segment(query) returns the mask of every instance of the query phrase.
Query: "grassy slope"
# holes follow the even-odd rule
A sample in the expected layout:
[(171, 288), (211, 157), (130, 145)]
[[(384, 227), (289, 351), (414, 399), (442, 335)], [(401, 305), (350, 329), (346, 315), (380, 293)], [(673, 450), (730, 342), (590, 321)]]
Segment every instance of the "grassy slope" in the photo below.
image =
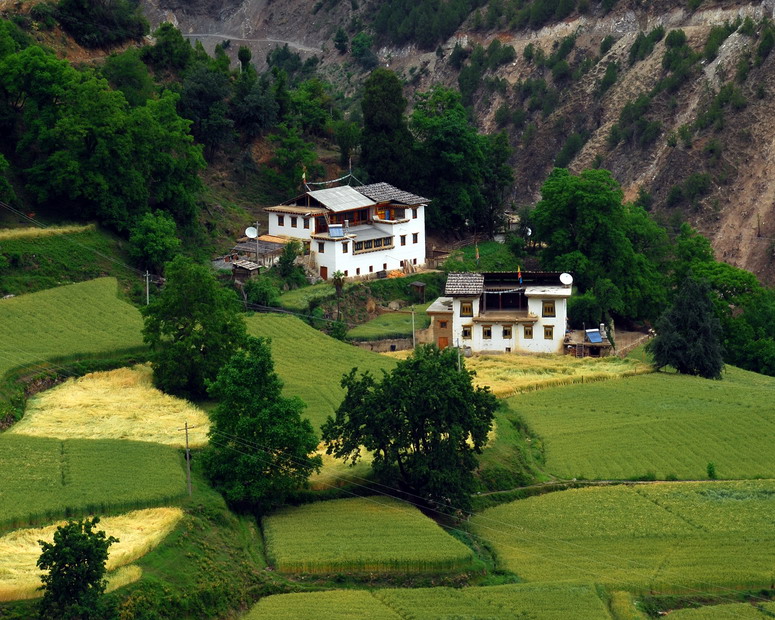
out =
[[(411, 307), (407, 306), (400, 311), (392, 312), (387, 312), (366, 323), (359, 325), (348, 331), (348, 337), (357, 340), (374, 340), (398, 337), (412, 337), (412, 316)], [(431, 302), (415, 305), (415, 311), (414, 326), (416, 330), (428, 328), (431, 318), (424, 312)]]
[(137, 309), (117, 298), (117, 281), (113, 278), (100, 278), (92, 281), (46, 290), (32, 295), (0, 300), (0, 376), (15, 366), (60, 356), (104, 352), (142, 345), (142, 319)]
[[(109, 274), (134, 283), (140, 283), (140, 275), (121, 264), (127, 262), (122, 241), (110, 234), (91, 226), (85, 230), (60, 234), (50, 234), (51, 229), (31, 229), (24, 236), (17, 230), (0, 231), (0, 252), (8, 257), (11, 264), (0, 278), (0, 292), (17, 294), (34, 292), (66, 284), (88, 280)], [(114, 257), (115, 262), (107, 257)]]
[(384, 497), (364, 497), (321, 502), (294, 508), (286, 508), (264, 519), (263, 526), (268, 555), (277, 570), (282, 572), (319, 573), (365, 572), (372, 573), (399, 573), (460, 571), (472, 566), (473, 552), (462, 543), (448, 534), (411, 504)]
[(775, 533), (771, 526), (771, 516), (775, 508), (775, 483), (771, 481), (754, 482), (669, 483), (570, 490), (518, 501), (487, 510), (472, 519), (473, 530), (492, 544), (501, 566), (515, 571), (527, 581), (550, 583), (561, 581), (581, 583), (593, 580), (611, 587), (642, 592), (652, 590), (692, 595), (702, 592), (717, 593), (725, 588), (757, 588), (770, 586), (775, 558)]
[(305, 414), (318, 429), (328, 415), (332, 415), (344, 396), (340, 385), (341, 376), (356, 366), (360, 372), (368, 370), (379, 377), (382, 369), (389, 371), (396, 364), (393, 360), (335, 340), (316, 330), (297, 318), (290, 316), (271, 314), (257, 314), (246, 318), (250, 335), (272, 338), (272, 352), (277, 372), (284, 382), (286, 394), (298, 396), (308, 405)]
[(775, 452), (771, 449), (775, 438), (775, 379), (729, 367), (722, 381), (714, 381), (673, 374), (659, 373), (588, 385), (576, 385), (517, 396), (507, 401), (545, 442), (547, 459), (546, 470), (557, 476), (602, 479), (622, 479), (654, 472), (659, 479), (671, 475), (686, 479), (705, 478), (707, 463), (714, 462), (719, 478), (744, 478), (769, 477), (775, 474)]

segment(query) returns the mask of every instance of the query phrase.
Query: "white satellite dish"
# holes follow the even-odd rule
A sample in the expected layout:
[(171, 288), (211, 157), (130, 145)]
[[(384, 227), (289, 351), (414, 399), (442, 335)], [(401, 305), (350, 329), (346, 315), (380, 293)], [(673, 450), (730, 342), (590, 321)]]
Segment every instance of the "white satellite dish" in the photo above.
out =
[(253, 227), (248, 227), (245, 231), (245, 235), (250, 238), (257, 238), (258, 236), (258, 232), (257, 228)]
[(572, 284), (573, 282), (573, 278), (571, 274), (567, 273), (562, 273), (560, 276), (560, 280), (562, 284), (568, 286)]
[(528, 227), (526, 230), (526, 234), (528, 237), (532, 235), (532, 229)]

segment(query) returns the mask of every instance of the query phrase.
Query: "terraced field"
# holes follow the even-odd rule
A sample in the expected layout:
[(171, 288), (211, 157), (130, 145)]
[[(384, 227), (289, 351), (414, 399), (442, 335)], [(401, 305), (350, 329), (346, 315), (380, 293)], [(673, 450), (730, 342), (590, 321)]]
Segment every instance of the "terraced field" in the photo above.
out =
[(500, 565), (516, 572), (527, 581), (544, 583), (559, 582), (585, 583), (592, 580), (612, 588), (641, 592), (652, 591), (688, 594), (708, 592), (724, 601), (724, 594), (729, 589), (770, 587), (775, 563), (775, 530), (772, 526), (772, 516), (775, 512), (775, 481), (672, 483), (580, 489), (560, 492), (510, 503), (484, 511), (471, 520), (473, 531), (492, 544)]
[(368, 370), (381, 377), (380, 369), (389, 370), (395, 366), (395, 360), (335, 340), (314, 329), (296, 317), (276, 314), (257, 314), (246, 318), (249, 333), (254, 336), (264, 336), (272, 339), (272, 353), (277, 371), (284, 383), (285, 394), (299, 396), (307, 405), (304, 415), (308, 417), (316, 428), (320, 427), (339, 405), (344, 393), (340, 386), (341, 376), (357, 366), (360, 372)]
[(262, 520), (269, 562), (279, 571), (293, 573), (319, 573), (328, 574), (346, 572), (367, 573), (409, 573), (461, 571), (471, 567), (474, 559), (471, 549), (447, 533), (433, 521), (409, 504), (385, 497), (365, 497), (321, 502), (293, 508), (285, 508)]
[(138, 310), (117, 297), (117, 281), (113, 278), (100, 278), (91, 281), (54, 288), (29, 295), (0, 300), (0, 377), (12, 367), (55, 357), (82, 354), (100, 353), (137, 347), (143, 344), (141, 332), (143, 321)]
[(564, 478), (625, 479), (652, 474), (657, 478), (705, 479), (707, 463), (714, 463), (718, 477), (732, 479), (775, 476), (775, 379), (727, 366), (723, 380), (715, 381), (675, 374), (657, 373), (614, 381), (570, 386), (520, 395), (507, 400), (509, 407), (520, 414), (546, 444), (546, 471)]
[(275, 595), (262, 599), (245, 618), (245, 620), (274, 619), (287, 620), (359, 620), (365, 618), (381, 620), (397, 620), (403, 618), (418, 620), (435, 620), (441, 618), (478, 618), (490, 620), (517, 620), (521, 618), (536, 620), (566, 620), (570, 618), (589, 620), (609, 620), (611, 616), (593, 588), (588, 586), (539, 586), (527, 584), (455, 589), (449, 588), (391, 589), (364, 591), (339, 590), (315, 593)]
[[(347, 336), (355, 340), (376, 340), (388, 338), (412, 337), (412, 312), (410, 306), (406, 306), (399, 311), (388, 311), (373, 319), (349, 330)], [(427, 328), (430, 323), (430, 318), (425, 312), (430, 303), (415, 305), (414, 329), (418, 330)]]
[(134, 508), (163, 505), (179, 498), (187, 491), (181, 454), (175, 448), (146, 442), (76, 439), (63, 441), (51, 438), (29, 437), (5, 433), (0, 436), (0, 471), (5, 472), (0, 478), (0, 532), (22, 526), (45, 523), (55, 519), (77, 514), (114, 512)]

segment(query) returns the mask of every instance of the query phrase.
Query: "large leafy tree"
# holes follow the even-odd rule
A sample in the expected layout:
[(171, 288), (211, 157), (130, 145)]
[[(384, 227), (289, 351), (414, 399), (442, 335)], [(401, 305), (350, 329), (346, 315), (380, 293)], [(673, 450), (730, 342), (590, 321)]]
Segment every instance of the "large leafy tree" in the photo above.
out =
[(282, 396), (282, 383), (275, 372), (268, 339), (249, 337), (242, 348), (234, 353), (220, 370), (208, 393), (220, 402), (211, 415), (210, 443), (203, 457), (206, 475), (230, 504), (264, 512), (283, 503), (289, 493), (306, 485), (309, 476), (321, 467), (321, 457), (314, 454), (318, 442), (309, 420), (300, 417), (305, 405), (298, 397), (289, 398)]
[(160, 211), (144, 214), (132, 229), (130, 235), (130, 255), (144, 268), (158, 270), (167, 262), (171, 260), (180, 248), (180, 241), (176, 234), (176, 225), (174, 220), (168, 215)]
[(150, 304), (141, 309), (145, 319), (143, 334), (145, 342), (150, 344), (155, 383), (162, 391), (188, 397), (200, 397), (206, 395), (206, 383), (215, 379), (219, 370), (245, 341), (246, 331), (244, 322), (239, 314), (239, 304), (235, 292), (221, 287), (208, 267), (196, 263), (184, 256), (178, 256), (165, 266), (166, 283), (162, 291)]
[(683, 283), (671, 307), (662, 315), (657, 324), (657, 336), (649, 343), (648, 348), (652, 354), (657, 368), (672, 366), (680, 373), (694, 375), (712, 379), (720, 378), (723, 367), (721, 340), (721, 325), (714, 311), (710, 288), (706, 282), (689, 277)]
[(406, 122), (405, 113), (407, 102), (403, 95), (401, 82), (394, 72), (379, 67), (372, 72), (365, 83), (362, 104), (364, 126), (361, 141), (361, 163), (368, 173), (372, 182), (387, 182), (400, 187), (407, 187), (409, 173), (412, 169), (411, 161), (413, 139)]
[(467, 509), (470, 505), (470, 495), (475, 489), (474, 470), (492, 424), (497, 401), (487, 388), (475, 388), (472, 383), (473, 373), (460, 367), (455, 349), (440, 350), (431, 344), (417, 349), (411, 357), (401, 362), (379, 380), (367, 372), (357, 377), (357, 368), (344, 376), (341, 383), (347, 394), (333, 418), (329, 416), (321, 431), (328, 453), (355, 463), (362, 457), (364, 447), (373, 454), (373, 470), (380, 483), (401, 488), (411, 500), (447, 508)]
[(545, 244), (540, 258), (546, 268), (572, 272), (582, 295), (573, 300), (572, 313), (575, 319), (596, 323), (613, 315), (654, 320), (666, 303), (666, 287), (662, 264), (667, 243), (665, 232), (648, 217), (641, 207), (623, 204), (621, 189), (608, 170), (587, 170), (576, 176), (565, 169), (555, 169), (542, 187), (542, 198), (531, 215), (536, 240)]
[(53, 542), (39, 541), (42, 551), (37, 561), (37, 566), (47, 572), (41, 576), (44, 591), (41, 603), (41, 617), (55, 619), (72, 619), (85, 620), (103, 617), (100, 599), (105, 590), (106, 584), (105, 578), (108, 547), (119, 539), (107, 537), (105, 531), (94, 531), (100, 520), (97, 516), (90, 520), (72, 521), (58, 527), (53, 538)]

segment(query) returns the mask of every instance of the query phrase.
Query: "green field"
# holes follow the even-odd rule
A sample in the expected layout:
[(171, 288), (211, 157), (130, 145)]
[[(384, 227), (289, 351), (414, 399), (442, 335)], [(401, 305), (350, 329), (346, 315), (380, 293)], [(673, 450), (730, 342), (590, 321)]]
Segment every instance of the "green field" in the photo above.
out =
[(329, 282), (320, 282), (316, 284), (299, 288), (283, 293), (280, 298), (280, 306), (285, 309), (297, 312), (307, 312), (310, 302), (315, 299), (323, 299), (335, 297), (335, 287)]
[[(348, 331), (348, 338), (356, 340), (376, 340), (388, 338), (412, 337), (412, 319), (411, 306), (407, 306), (398, 311), (388, 311), (375, 318)], [(430, 318), (425, 312), (430, 303), (415, 305), (415, 330), (426, 329), (430, 323)]]
[(272, 338), (272, 353), (276, 369), (285, 384), (284, 393), (299, 396), (307, 405), (304, 415), (308, 417), (317, 429), (324, 423), (328, 415), (332, 415), (341, 402), (344, 392), (340, 386), (341, 376), (357, 366), (361, 372), (368, 370), (380, 378), (382, 369), (389, 371), (395, 364), (394, 360), (338, 341), (314, 329), (296, 317), (276, 314), (256, 314), (245, 319), (251, 335)]
[(244, 619), (249, 620), (269, 619), (308, 620), (358, 620), (365, 618), (380, 620), (410, 618), (414, 620), (436, 620), (440, 618), (480, 620), (565, 620), (572, 618), (587, 620), (609, 620), (611, 616), (593, 588), (586, 586), (539, 586), (528, 584), (484, 587), (450, 588), (390, 589), (363, 591), (336, 590), (327, 592), (277, 595), (262, 599)]
[(8, 530), (25, 525), (41, 524), (55, 519), (92, 511), (102, 513), (134, 508), (164, 505), (186, 493), (185, 474), (179, 452), (173, 448), (152, 443), (117, 440), (61, 440), (8, 434), (2, 434), (0, 438), (0, 485), (0, 529)]
[(528, 582), (597, 582), (613, 588), (637, 592), (654, 591), (691, 595), (708, 592), (716, 596), (730, 588), (762, 588), (771, 585), (775, 560), (775, 530), (772, 516), (775, 512), (775, 481), (741, 481), (737, 482), (665, 483), (579, 489), (554, 493), (514, 502), (486, 510), (471, 520), (473, 531), (493, 545), (500, 566), (513, 571)]
[[(50, 234), (52, 230), (39, 230), (33, 229), (21, 231), (11, 229), (0, 231), (0, 253), (8, 257), (9, 265), (0, 278), (0, 294), (9, 293), (18, 294), (34, 292), (76, 282), (94, 279), (108, 274), (131, 279), (139, 283), (141, 276), (121, 264), (125, 257), (121, 251), (121, 243), (117, 238), (92, 226), (76, 232), (65, 232), (61, 234)], [(117, 261), (111, 261), (108, 257), (118, 257)]]
[(142, 345), (142, 318), (137, 309), (117, 297), (117, 281), (113, 278), (101, 278), (91, 281), (56, 288), (14, 298), (0, 299), (0, 378), (12, 367), (60, 356), (106, 352)]
[(262, 520), (268, 560), (278, 571), (293, 573), (314, 573), (329, 574), (342, 572), (373, 573), (407, 573), (460, 571), (471, 567), (473, 560), (473, 550), (448, 534), (433, 521), (409, 504), (385, 497), (369, 497), (327, 501), (291, 508), (286, 508)]
[(653, 473), (657, 478), (704, 479), (708, 462), (714, 463), (719, 478), (766, 478), (775, 476), (775, 379), (728, 366), (722, 381), (716, 381), (675, 374), (657, 373), (592, 384), (575, 385), (520, 395), (507, 400), (509, 407), (520, 414), (546, 444), (546, 472), (565, 478), (627, 479)]
[(773, 611), (775, 608), (767, 609), (766, 606), (754, 605), (747, 603), (717, 605), (691, 609), (683, 609), (671, 611), (669, 615), (671, 619), (680, 620), (763, 620), (773, 617)]

